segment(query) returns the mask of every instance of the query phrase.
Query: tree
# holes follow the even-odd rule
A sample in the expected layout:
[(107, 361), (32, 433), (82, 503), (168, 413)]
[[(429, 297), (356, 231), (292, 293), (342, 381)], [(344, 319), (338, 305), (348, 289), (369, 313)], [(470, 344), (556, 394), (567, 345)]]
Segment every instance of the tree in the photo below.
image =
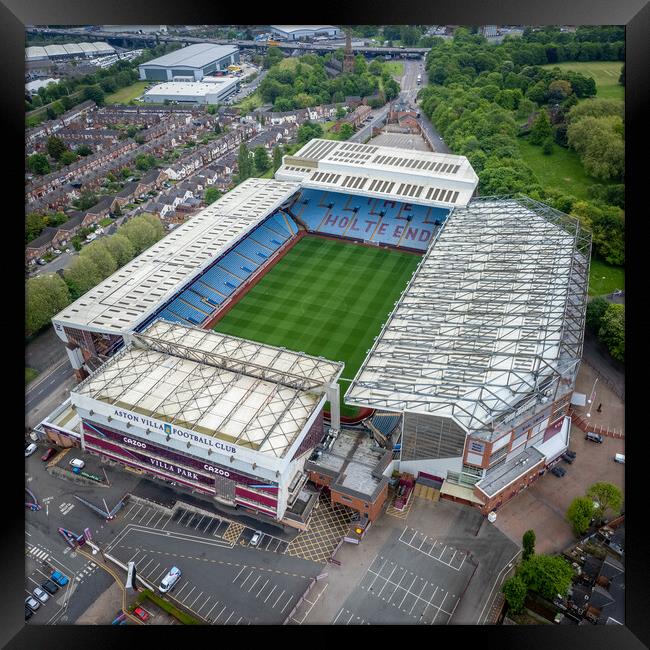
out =
[(606, 311), (609, 304), (603, 297), (596, 297), (588, 302), (586, 313), (586, 325), (588, 329), (597, 334), (600, 330), (602, 319)]
[(553, 152), (553, 138), (551, 137), (547, 137), (544, 141), (542, 147), (542, 153), (545, 155), (551, 155)]
[(73, 205), (79, 210), (86, 210), (93, 206), (98, 202), (98, 198), (96, 194), (88, 190), (84, 190), (81, 194), (79, 198), (73, 201)]
[(117, 264), (118, 269), (135, 257), (135, 248), (129, 239), (120, 233), (117, 233), (104, 240), (107, 249)]
[(546, 139), (553, 136), (553, 130), (546, 110), (541, 110), (533, 123), (530, 136), (530, 141), (532, 144), (539, 145), (543, 144)]
[(574, 532), (578, 537), (584, 534), (589, 528), (592, 519), (594, 515), (594, 511), (593, 500), (585, 496), (573, 499), (566, 512), (566, 518), (572, 526)]
[(273, 150), (273, 160), (272, 164), (274, 173), (282, 164), (282, 151), (279, 146), (275, 146)]
[(265, 147), (260, 145), (255, 149), (254, 154), (254, 162), (257, 172), (262, 173), (267, 171), (271, 167), (271, 162)]
[(103, 240), (97, 240), (85, 246), (80, 253), (81, 258), (89, 259), (97, 269), (100, 275), (102, 280), (106, 278), (116, 271), (118, 267), (117, 262)]
[[(616, 516), (618, 514), (623, 501), (623, 495), (620, 489), (611, 483), (603, 482), (598, 482), (589, 487), (585, 495), (599, 505), (595, 510), (596, 519), (601, 520), (607, 510), (612, 510)], [(623, 305), (611, 305), (609, 306), (621, 307)]]
[(305, 121), (299, 128), (297, 134), (297, 140), (299, 144), (303, 144), (314, 138), (320, 138), (323, 134), (323, 130), (320, 124), (309, 121)]
[(35, 174), (40, 175), (45, 175), (51, 172), (49, 161), (46, 156), (42, 154), (35, 153), (28, 157), (27, 161), (27, 165), (30, 171)]
[(598, 335), (599, 337), (607, 347), (612, 357), (622, 362), (625, 360), (625, 309), (624, 305), (616, 304), (609, 304), (601, 319), (601, 323)]
[(47, 141), (46, 148), (48, 153), (53, 159), (58, 161), (67, 149), (67, 147), (62, 139), (55, 136), (50, 136)]
[(95, 102), (98, 106), (103, 106), (105, 99), (105, 94), (99, 85), (92, 85), (84, 88), (83, 93), (83, 100), (91, 100)]
[(560, 556), (534, 555), (520, 565), (517, 574), (525, 583), (529, 590), (537, 593), (549, 600), (553, 600), (557, 594), (566, 594), (574, 574), (572, 567)]
[(561, 102), (567, 98), (572, 92), (572, 87), (570, 83), (563, 79), (551, 81), (548, 87), (548, 97), (549, 101)]
[(340, 105), (339, 106), (337, 106), (335, 117), (336, 115), (336, 119), (341, 119), (345, 116), (346, 112), (344, 107)]
[(70, 291), (71, 297), (75, 300), (99, 283), (103, 278), (92, 260), (87, 257), (78, 256), (72, 262), (64, 271), (64, 279)]
[(26, 315), (25, 326), (28, 337), (35, 334), (48, 325), (53, 317), (71, 302), (67, 285), (58, 274), (50, 274), (28, 279), (26, 283)]
[(70, 150), (66, 150), (61, 156), (59, 160), (60, 164), (64, 166), (70, 164), (74, 162), (78, 159), (78, 155), (74, 152)]
[(144, 171), (148, 171), (156, 166), (156, 160), (152, 154), (141, 154), (135, 157), (135, 165), (138, 170)]
[(268, 48), (267, 53), (264, 59), (263, 68), (268, 69), (279, 62), (285, 57), (279, 47), (272, 46)]
[(204, 200), (207, 206), (211, 204), (220, 198), (222, 194), (220, 190), (214, 187), (209, 187), (211, 188), (206, 189), (204, 195)]
[(91, 147), (86, 144), (80, 144), (75, 150), (76, 153), (80, 156), (84, 157), (89, 155), (93, 153)]
[(238, 176), (241, 183), (252, 175), (252, 167), (251, 156), (246, 143), (242, 142), (240, 145), (238, 155)]
[(353, 135), (354, 131), (353, 127), (349, 123), (345, 123), (341, 125), (339, 132), (339, 136), (341, 140), (347, 140)]
[(164, 234), (164, 228), (160, 220), (157, 216), (149, 214), (143, 214), (132, 219), (120, 228), (118, 233), (126, 237), (132, 244), (135, 250), (135, 255), (138, 255), (159, 240)]
[(502, 587), (502, 591), (507, 602), (509, 611), (514, 614), (520, 612), (523, 608), (528, 589), (526, 584), (522, 578), (516, 575), (505, 581)]
[(535, 543), (536, 537), (534, 532), (531, 528), (524, 533), (522, 540), (522, 544), (523, 548), (522, 559), (525, 561), (534, 555), (535, 551)]

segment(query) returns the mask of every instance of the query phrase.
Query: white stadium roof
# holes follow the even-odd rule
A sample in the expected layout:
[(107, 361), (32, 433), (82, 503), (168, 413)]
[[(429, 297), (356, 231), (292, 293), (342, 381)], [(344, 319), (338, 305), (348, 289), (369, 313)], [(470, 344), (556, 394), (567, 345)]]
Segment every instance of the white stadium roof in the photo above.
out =
[(457, 155), (406, 150), (398, 148), (319, 139), (313, 139), (292, 156), (284, 156), (282, 165), (275, 174), (276, 179), (300, 182), (304, 188), (319, 189), (368, 196), (438, 207), (448, 208), (467, 205), (478, 183), (478, 178), (466, 157)]
[(541, 389), (547, 380), (574, 372), (581, 355), (590, 240), (574, 219), (528, 199), (509, 200), (479, 199), (451, 213), (435, 245), (428, 250), (346, 393), (346, 403), (394, 411), (425, 413), (453, 419), (466, 431), (487, 431), (499, 417), (509, 414), (521, 400)]
[(53, 322), (64, 326), (106, 333), (123, 334), (132, 330), (158, 309), (170, 298), (238, 240), (278, 207), (298, 189), (298, 184), (255, 178), (249, 179), (203, 210), (89, 291), (54, 317)]
[(73, 405), (77, 395), (113, 405), (269, 455), (282, 458), (308, 423), (322, 400), (326, 384), (337, 380), (343, 368), (343, 364), (233, 337), (158, 320), (141, 333), (134, 335), (132, 343), (101, 366), (98, 371), (74, 388), (71, 394)]

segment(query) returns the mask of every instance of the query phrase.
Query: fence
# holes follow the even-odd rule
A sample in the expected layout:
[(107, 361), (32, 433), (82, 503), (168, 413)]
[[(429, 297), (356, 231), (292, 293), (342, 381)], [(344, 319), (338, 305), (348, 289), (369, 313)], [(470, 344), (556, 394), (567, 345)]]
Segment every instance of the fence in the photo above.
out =
[(624, 439), (625, 436), (623, 430), (614, 429), (594, 424), (585, 419), (580, 415), (576, 413), (572, 406), (568, 411), (573, 423), (586, 434), (587, 431), (597, 433), (609, 437), (617, 439)]
[(323, 573), (311, 579), (310, 578), (310, 582), (306, 590), (298, 600), (284, 621), (282, 625), (287, 625), (299, 607), (303, 602), (311, 591), (315, 584), (328, 576), (328, 573)]

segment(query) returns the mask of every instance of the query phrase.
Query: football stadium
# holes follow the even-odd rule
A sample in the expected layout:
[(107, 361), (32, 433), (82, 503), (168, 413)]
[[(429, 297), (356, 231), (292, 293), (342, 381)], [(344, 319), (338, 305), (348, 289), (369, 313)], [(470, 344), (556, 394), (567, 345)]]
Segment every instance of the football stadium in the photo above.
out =
[(362, 144), (315, 139), (284, 159), (273, 180), (250, 178), (193, 217), (58, 314), (52, 321), (80, 382), (65, 401), (39, 425), (38, 432), (62, 446), (73, 446), (269, 520), (300, 526), (307, 521), (316, 487), (329, 489), (332, 498), (372, 520), (381, 512), (393, 470), (439, 486), (441, 495), (489, 513), (541, 475), (569, 444), (570, 419), (567, 414), (581, 358), (591, 240), (575, 219), (525, 197), (476, 197), (478, 177), (465, 157)]

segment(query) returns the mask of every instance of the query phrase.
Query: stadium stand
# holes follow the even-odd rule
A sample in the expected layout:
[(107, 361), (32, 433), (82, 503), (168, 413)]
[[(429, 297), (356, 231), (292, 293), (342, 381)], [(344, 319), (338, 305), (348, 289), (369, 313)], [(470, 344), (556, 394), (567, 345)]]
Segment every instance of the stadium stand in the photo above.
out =
[(253, 273), (264, 264), (269, 257), (298, 232), (298, 228), (289, 216), (277, 211), (236, 245), (167, 305), (159, 314), (161, 318), (188, 325), (201, 325), (206, 319), (210, 318), (223, 302)]
[(448, 213), (446, 209), (416, 205), (399, 202), (310, 189), (303, 189), (292, 208), (296, 216), (311, 231), (335, 236), (419, 251), (425, 251), (447, 217)]

